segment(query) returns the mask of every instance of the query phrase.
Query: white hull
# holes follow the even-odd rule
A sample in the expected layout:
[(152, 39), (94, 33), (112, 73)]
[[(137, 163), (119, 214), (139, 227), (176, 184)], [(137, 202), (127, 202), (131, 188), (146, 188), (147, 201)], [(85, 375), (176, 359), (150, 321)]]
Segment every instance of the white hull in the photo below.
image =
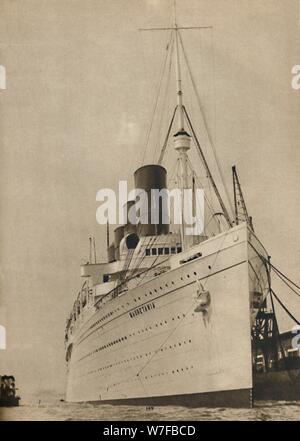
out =
[[(255, 311), (252, 306), (252, 293), (259, 289), (263, 297), (267, 291), (266, 273), (251, 244), (261, 253), (265, 253), (252, 233), (243, 224), (191, 248), (190, 255), (201, 250), (202, 257), (183, 264), (179, 263), (180, 255), (169, 258), (175, 261), (170, 270), (110, 301), (81, 321), (72, 338), (72, 354), (68, 363), (67, 400), (75, 402), (90, 401), (106, 401), (180, 396), (252, 389), (251, 327)], [(206, 320), (202, 312), (194, 312), (197, 303), (195, 297), (200, 284), (210, 293), (211, 302)]]

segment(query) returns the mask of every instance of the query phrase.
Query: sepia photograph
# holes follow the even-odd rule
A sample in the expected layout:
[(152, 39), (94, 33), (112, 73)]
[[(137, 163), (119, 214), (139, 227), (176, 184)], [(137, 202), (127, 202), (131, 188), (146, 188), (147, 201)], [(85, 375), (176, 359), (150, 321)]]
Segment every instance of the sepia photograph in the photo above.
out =
[(296, 421), (300, 419), (300, 200), (299, 181), (300, 155), (300, 0), (0, 0), (0, 421), (97, 421), (99, 434), (108, 437), (175, 436), (199, 436), (198, 421)]

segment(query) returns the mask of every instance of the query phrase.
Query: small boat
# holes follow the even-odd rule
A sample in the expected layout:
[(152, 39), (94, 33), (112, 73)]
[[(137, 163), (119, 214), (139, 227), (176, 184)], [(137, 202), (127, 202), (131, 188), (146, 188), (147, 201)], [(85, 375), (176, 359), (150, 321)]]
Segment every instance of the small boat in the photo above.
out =
[(19, 406), (20, 397), (16, 395), (17, 388), (15, 386), (15, 380), (14, 376), (10, 375), (12, 376), (2, 375), (4, 376), (0, 376), (0, 407), (12, 407)]

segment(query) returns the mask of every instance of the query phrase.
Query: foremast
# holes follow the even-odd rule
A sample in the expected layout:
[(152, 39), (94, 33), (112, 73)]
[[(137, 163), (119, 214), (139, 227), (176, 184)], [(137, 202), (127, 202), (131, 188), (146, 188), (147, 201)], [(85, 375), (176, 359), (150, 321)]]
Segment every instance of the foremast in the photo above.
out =
[[(174, 147), (177, 152), (177, 178), (178, 186), (181, 190), (181, 195), (184, 195), (184, 189), (194, 189), (194, 171), (192, 170), (188, 155), (191, 145), (192, 138), (208, 178), (222, 210), (223, 215), (229, 228), (233, 226), (231, 218), (213, 177), (192, 123), (183, 101), (183, 93), (181, 73), (181, 60), (180, 55), (182, 54), (189, 70), (188, 61), (187, 61), (180, 32), (180, 30), (201, 29), (211, 29), (213, 26), (178, 26), (176, 12), (176, 4), (175, 0), (173, 2), (174, 19), (172, 27), (139, 29), (142, 31), (165, 31), (169, 30), (174, 34), (175, 46), (176, 88), (177, 105), (174, 111), (167, 135), (165, 140), (159, 157), (158, 164), (162, 163), (175, 117), (177, 115), (177, 129), (174, 135)], [(184, 202), (184, 196), (181, 200), (182, 207), (181, 214), (180, 236), (183, 250), (187, 249), (192, 243), (185, 234), (184, 205), (189, 201)], [(192, 204), (194, 207), (195, 200), (194, 194)]]

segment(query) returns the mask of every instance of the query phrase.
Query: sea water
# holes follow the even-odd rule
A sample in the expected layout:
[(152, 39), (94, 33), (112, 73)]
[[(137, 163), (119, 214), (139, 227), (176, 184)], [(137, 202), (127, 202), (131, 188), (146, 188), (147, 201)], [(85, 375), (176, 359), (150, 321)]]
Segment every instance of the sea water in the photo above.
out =
[(122, 406), (100, 405), (85, 403), (87, 404), (72, 404), (58, 401), (58, 402), (23, 403), (19, 407), (11, 408), (0, 408), (0, 420), (7, 421), (113, 421), (210, 421), (238, 420), (243, 421), (290, 420), (295, 421), (300, 419), (300, 401), (290, 402), (271, 402), (273, 401), (259, 402), (253, 409), (209, 408), (197, 408), (193, 409), (173, 406), (164, 407)]

